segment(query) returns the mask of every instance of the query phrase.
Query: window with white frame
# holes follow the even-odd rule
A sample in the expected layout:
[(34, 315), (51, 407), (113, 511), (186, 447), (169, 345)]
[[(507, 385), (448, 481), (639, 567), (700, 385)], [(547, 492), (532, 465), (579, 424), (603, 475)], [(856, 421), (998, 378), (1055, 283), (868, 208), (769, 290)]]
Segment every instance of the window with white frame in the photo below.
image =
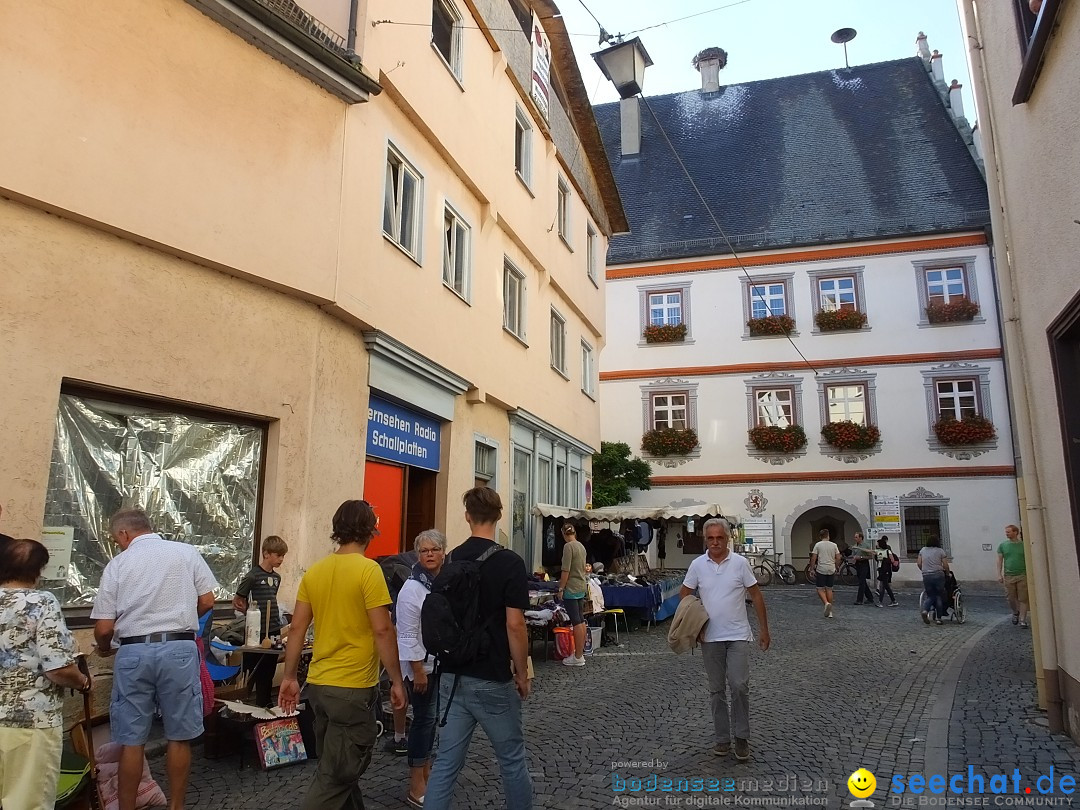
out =
[(531, 159), (533, 128), (529, 117), (519, 106), (516, 110), (514, 136), (514, 161), (515, 171), (519, 177), (528, 187), (531, 183)]
[(648, 305), (648, 324), (653, 326), (676, 325), (683, 323), (683, 293), (679, 291), (661, 291), (657, 292), (650, 292), (647, 297)]
[(525, 295), (525, 279), (523, 273), (507, 260), (504, 264), (503, 283), (503, 325), (505, 329), (523, 340), (525, 336), (525, 321), (524, 317)]
[(651, 429), (684, 429), (688, 428), (687, 413), (687, 403), (688, 395), (684, 392), (667, 392), (663, 393), (653, 393), (651, 400)]
[(797, 424), (794, 405), (795, 401), (795, 393), (793, 388), (785, 387), (772, 387), (768, 388), (753, 388), (753, 395), (755, 410), (755, 426), (774, 426), (784, 428)]
[(826, 421), (830, 423), (848, 421), (864, 426), (868, 424), (867, 393), (867, 386), (863, 383), (846, 383), (848, 384), (830, 385), (825, 386), (826, 408)]
[(581, 480), (581, 470), (570, 468), (570, 488), (567, 505), (573, 508), (581, 508), (581, 495), (582, 491)]
[(551, 459), (544, 457), (539, 457), (537, 463), (537, 494), (538, 502), (543, 503), (552, 503), (551, 492)]
[(961, 267), (949, 267), (947, 268), (929, 268), (925, 270), (925, 280), (928, 302), (936, 304), (947, 304), (959, 298), (967, 298), (967, 286), (965, 280), (965, 269)]
[(556, 503), (559, 505), (567, 505), (567, 468), (565, 464), (561, 463), (556, 463)]
[(852, 276), (841, 276), (830, 278), (821, 278), (817, 280), (819, 296), (820, 309), (828, 311), (845, 310), (859, 310), (856, 289), (856, 279)]
[(387, 152), (384, 200), (383, 231), (385, 235), (413, 257), (419, 261), (420, 216), (422, 195), (422, 177), (392, 145)]
[(433, 0), (432, 13), (432, 45), (441, 56), (456, 78), (461, 79), (462, 75), (461, 34), (462, 18), (452, 0)]
[(470, 243), (471, 229), (448, 204), (444, 210), (443, 247), (443, 283), (463, 298), (468, 298)]
[(587, 226), (587, 254), (586, 261), (588, 278), (596, 284), (598, 277), (598, 269), (600, 258), (600, 251), (599, 234), (590, 222)]
[(550, 359), (551, 367), (565, 376), (566, 372), (566, 326), (565, 319), (553, 308), (550, 314)]
[(569, 246), (570, 236), (570, 214), (571, 196), (569, 184), (561, 176), (558, 181), (557, 193), (558, 197), (557, 204), (557, 217), (558, 233), (561, 239)]
[(751, 319), (755, 319), (788, 314), (787, 309), (787, 284), (781, 281), (756, 284), (751, 284), (749, 287)]
[(593, 347), (583, 340), (581, 342), (581, 390), (589, 396), (594, 396), (595, 392), (595, 361)]
[(477, 439), (474, 443), (474, 477), (476, 486), (485, 486), (495, 479), (497, 470), (497, 447)]
[(974, 379), (950, 379), (935, 381), (937, 412), (938, 419), (951, 419), (959, 421), (968, 416), (980, 415), (978, 392), (978, 382)]

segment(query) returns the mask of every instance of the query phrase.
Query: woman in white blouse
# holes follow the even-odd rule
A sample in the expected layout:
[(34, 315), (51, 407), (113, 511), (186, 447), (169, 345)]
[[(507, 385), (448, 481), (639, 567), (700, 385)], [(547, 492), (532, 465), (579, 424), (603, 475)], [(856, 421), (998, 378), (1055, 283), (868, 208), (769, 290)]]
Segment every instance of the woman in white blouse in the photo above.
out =
[(408, 762), (410, 769), (410, 784), (406, 802), (412, 807), (422, 808), (430, 769), (430, 757), (434, 745), (436, 726), (436, 700), (439, 690), (438, 675), (432, 675), (433, 665), (422, 643), (420, 619), (422, 605), (444, 563), (447, 540), (442, 532), (432, 529), (420, 533), (413, 542), (420, 561), (414, 566), (412, 575), (403, 585), (398, 595), (396, 610), (398, 647), (402, 674), (409, 692), (409, 700), (413, 710), (413, 722), (408, 735)]

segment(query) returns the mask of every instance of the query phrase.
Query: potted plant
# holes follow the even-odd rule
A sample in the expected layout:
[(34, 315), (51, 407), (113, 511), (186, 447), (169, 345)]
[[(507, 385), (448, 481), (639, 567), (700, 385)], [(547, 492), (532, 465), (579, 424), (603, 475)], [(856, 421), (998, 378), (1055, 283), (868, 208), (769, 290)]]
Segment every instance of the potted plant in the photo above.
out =
[(874, 425), (864, 425), (847, 420), (833, 422), (829, 422), (822, 427), (821, 434), (826, 442), (841, 450), (867, 450), (873, 448), (880, 440), (880, 430)]
[(771, 425), (758, 425), (748, 431), (750, 443), (758, 450), (763, 452), (784, 453), (791, 453), (799, 450), (806, 446), (807, 440), (804, 430), (800, 425), (790, 425), (786, 427)]
[(867, 322), (866, 314), (854, 309), (841, 309), (829, 310), (821, 309), (815, 316), (815, 322), (819, 330), (824, 331), (854, 330), (863, 328)]
[(932, 302), (926, 308), (927, 319), (931, 323), (939, 323), (971, 321), (980, 313), (980, 306), (965, 297), (955, 299), (947, 303), (939, 302)]
[(970, 415), (957, 420), (949, 416), (941, 418), (933, 427), (935, 435), (942, 444), (948, 446), (966, 446), (991, 441), (996, 438), (996, 433), (993, 423), (981, 415)]
[(795, 319), (788, 315), (771, 315), (750, 319), (747, 324), (751, 336), (780, 336), (789, 334), (795, 329)]
[(698, 438), (696, 432), (692, 429), (683, 429), (661, 428), (648, 431), (642, 437), (641, 447), (644, 452), (655, 457), (678, 456), (685, 456), (692, 452), (698, 445)]
[(678, 324), (650, 325), (645, 327), (643, 331), (643, 336), (647, 343), (667, 343), (680, 342), (685, 339), (687, 332), (686, 324), (680, 323)]

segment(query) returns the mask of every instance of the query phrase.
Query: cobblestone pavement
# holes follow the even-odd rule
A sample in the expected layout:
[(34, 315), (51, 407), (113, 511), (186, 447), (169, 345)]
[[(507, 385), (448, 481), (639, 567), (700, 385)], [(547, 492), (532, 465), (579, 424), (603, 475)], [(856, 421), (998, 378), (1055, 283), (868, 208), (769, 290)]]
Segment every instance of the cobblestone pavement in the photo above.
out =
[[(751, 662), (752, 760), (744, 764), (711, 755), (712, 728), (700, 654), (676, 656), (665, 647), (666, 626), (622, 635), (623, 646), (601, 648), (582, 669), (537, 661), (535, 686), (524, 712), (536, 808), (792, 806), (848, 807), (847, 775), (862, 765), (877, 776), (876, 806), (919, 806), (920, 800), (944, 801), (944, 796), (887, 795), (893, 774), (966, 773), (968, 764), (984, 776), (1021, 769), (1021, 792), (1042, 773), (1080, 775), (1080, 751), (1067, 737), (1050, 735), (1036, 707), (1030, 632), (1011, 625), (1003, 598), (996, 595), (969, 595), (968, 622), (925, 627), (918, 617), (916, 592), (898, 592), (901, 608), (854, 607), (854, 588), (838, 589), (835, 620), (825, 620), (814, 592), (806, 586), (765, 588), (774, 646), (765, 654), (755, 647)], [(269, 772), (237, 768), (237, 757), (208, 762), (196, 748), (188, 807), (289, 809), (298, 805), (314, 770), (313, 762)], [(503, 808), (498, 769), (487, 739), (478, 731), (455, 795), (457, 808)], [(378, 751), (362, 780), (367, 810), (406, 808), (406, 760)], [(719, 779), (719, 787), (649, 792), (632, 782), (616, 792), (620, 780), (648, 780), (655, 773), (659, 779)], [(984, 796), (988, 806), (1036, 807), (1036, 796)], [(151, 768), (163, 780), (164, 760), (154, 759)]]

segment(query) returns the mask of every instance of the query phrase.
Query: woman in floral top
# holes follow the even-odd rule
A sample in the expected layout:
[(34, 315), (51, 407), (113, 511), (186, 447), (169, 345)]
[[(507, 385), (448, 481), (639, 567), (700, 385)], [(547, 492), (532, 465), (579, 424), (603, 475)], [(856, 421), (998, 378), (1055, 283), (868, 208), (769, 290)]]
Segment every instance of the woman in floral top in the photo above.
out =
[(75, 663), (76, 647), (54, 594), (35, 589), (50, 555), (38, 541), (23, 539), (0, 544), (0, 801), (11, 810), (45, 810), (53, 806), (62, 746), (62, 688), (67, 687), (87, 692), (91, 686), (90, 678), (81, 672)]

